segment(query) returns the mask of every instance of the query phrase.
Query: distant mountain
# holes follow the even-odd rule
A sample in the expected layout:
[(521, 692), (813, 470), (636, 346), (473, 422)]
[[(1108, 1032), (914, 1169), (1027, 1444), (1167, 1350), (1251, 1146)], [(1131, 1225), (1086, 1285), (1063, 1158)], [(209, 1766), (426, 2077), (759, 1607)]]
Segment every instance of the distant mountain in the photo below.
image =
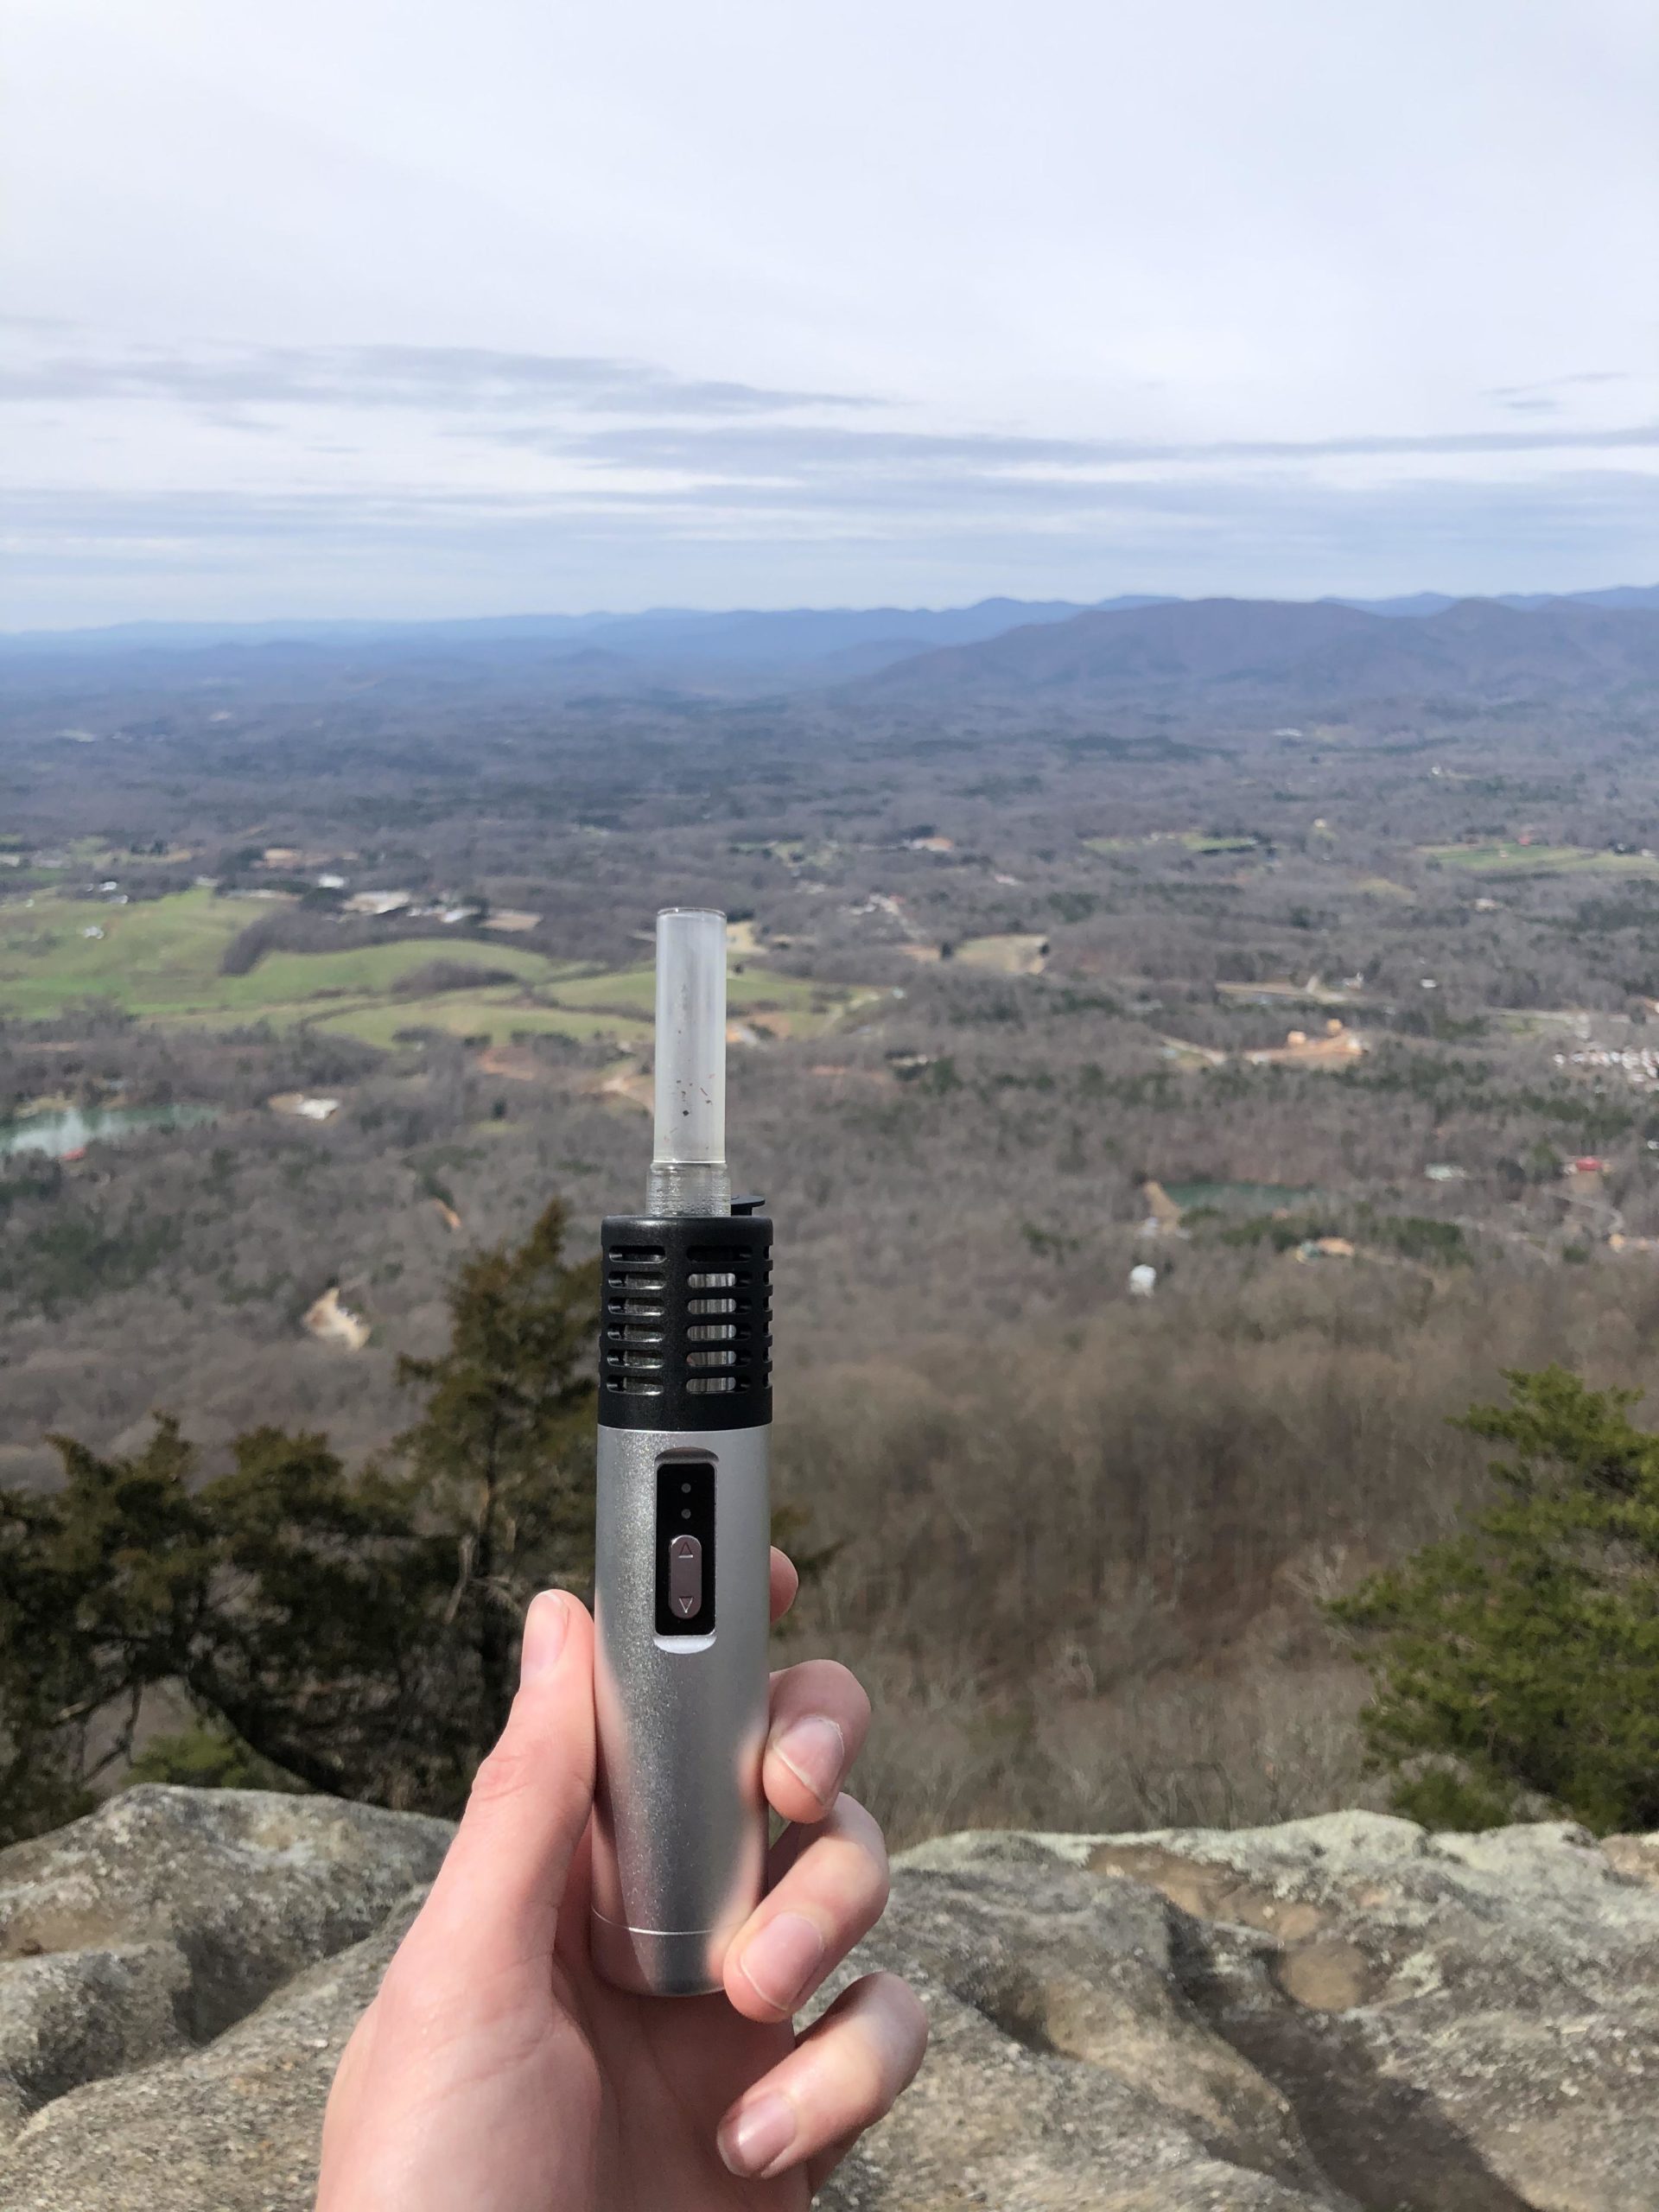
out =
[(1550, 629), (1556, 617), (1659, 614), (1659, 587), (1625, 587), (1562, 597), (1538, 594), (1470, 602), (1433, 592), (1369, 601), (1262, 602), (1128, 595), (1094, 604), (993, 597), (966, 607), (708, 611), (666, 607), (637, 613), (536, 614), (406, 622), (360, 620), (124, 624), (95, 630), (0, 634), (0, 662), (50, 664), (67, 679), (92, 663), (172, 661), (223, 677), (252, 671), (355, 668), (413, 679), (532, 682), (556, 696), (594, 684), (615, 692), (812, 690), (879, 678), (891, 669), (896, 683), (1094, 687), (1284, 680), (1294, 668), (1313, 682), (1328, 660), (1332, 683), (1459, 683), (1480, 658), (1457, 610), (1472, 606), (1543, 624), (1523, 649), (1520, 633), (1494, 629), (1482, 650), (1535, 681), (1547, 680), (1543, 662), (1565, 671), (1586, 654), (1611, 683), (1621, 650)]
[[(223, 645), (410, 646), (520, 644), (594, 648), (649, 660), (727, 660), (747, 664), (798, 662), (892, 639), (911, 649), (982, 639), (1019, 625), (1065, 620), (1084, 610), (1084, 603), (993, 598), (966, 607), (942, 609), (652, 610), (635, 614), (543, 614), (404, 621), (303, 620), (252, 622), (134, 622), (92, 629), (24, 632), (0, 638), (0, 648), (54, 652), (187, 650)], [(1154, 602), (1145, 597), (1106, 602), (1124, 607)]]
[[(1566, 594), (1493, 594), (1494, 603), (1513, 609), (1530, 611), (1558, 604), (1588, 606), (1613, 609), (1659, 609), (1659, 586), (1644, 587), (1618, 587)], [(1425, 591), (1404, 596), (1374, 600), (1339, 598), (1329, 602), (1389, 617), (1421, 617), (1440, 613), (1459, 602), (1457, 594)]]
[(89, 628), (0, 632), (0, 653), (79, 654), (192, 651), (222, 646), (302, 645), (335, 647), (426, 643), (542, 643), (575, 639), (613, 617), (603, 614), (574, 616), (552, 614), (399, 621), (359, 619), (276, 620), (255, 622), (210, 622), (137, 621)]
[(1643, 587), (1618, 587), (1567, 594), (1502, 594), (1500, 603), (1512, 607), (1531, 609), (1558, 604), (1591, 606), (1616, 610), (1659, 610), (1659, 586)]
[[(1026, 602), (1004, 596), (963, 607), (705, 611), (662, 608), (635, 614), (535, 615), (397, 623), (357, 620), (237, 623), (130, 623), (92, 630), (0, 634), (0, 656), (66, 658), (103, 655), (278, 648), (353, 652), (379, 661), (448, 652), (538, 652), (571, 658), (602, 652), (612, 664), (630, 664), (656, 677), (678, 673), (696, 680), (746, 674), (786, 681), (839, 680), (940, 646), (987, 640), (1014, 627), (1065, 621), (1086, 610), (1081, 602)], [(1161, 603), (1149, 595), (1134, 595), (1102, 603), (1122, 608)]]
[(943, 700), (979, 694), (1089, 702), (1214, 690), (1312, 706), (1446, 692), (1469, 698), (1546, 696), (1604, 696), (1631, 685), (1659, 683), (1659, 610), (1612, 610), (1559, 600), (1524, 611), (1489, 601), (1462, 601), (1408, 621), (1330, 601), (1307, 603), (1214, 600), (1078, 615), (1067, 622), (1014, 630), (991, 641), (925, 653), (880, 672), (868, 687), (886, 699)]
[(678, 664), (717, 663), (747, 666), (798, 665), (850, 652), (889, 648), (894, 657), (924, 648), (988, 639), (1016, 626), (1065, 621), (1084, 610), (1079, 603), (1061, 601), (1026, 603), (1003, 597), (956, 609), (796, 610), (709, 614), (626, 617), (602, 625), (588, 633), (588, 642), (641, 659)]
[(1344, 606), (1381, 616), (1411, 619), (1437, 613), (1457, 603), (1456, 595), (1430, 591), (1425, 591), (1403, 596), (1375, 600), (1337, 598), (1321, 603)]

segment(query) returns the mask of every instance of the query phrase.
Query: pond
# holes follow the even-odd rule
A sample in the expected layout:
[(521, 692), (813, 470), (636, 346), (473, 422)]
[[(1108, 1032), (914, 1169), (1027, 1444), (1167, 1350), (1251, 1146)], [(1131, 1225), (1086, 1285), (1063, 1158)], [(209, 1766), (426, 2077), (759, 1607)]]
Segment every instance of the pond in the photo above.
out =
[(1323, 1197), (1317, 1189), (1264, 1183), (1198, 1181), (1166, 1185), (1168, 1197), (1183, 1210), (1206, 1207), (1268, 1212), (1305, 1205)]
[(218, 1119), (218, 1109), (208, 1105), (183, 1103), (148, 1107), (76, 1107), (38, 1112), (0, 1125), (0, 1159), (29, 1153), (60, 1159), (73, 1157), (91, 1143), (117, 1142), (149, 1131), (198, 1126)]

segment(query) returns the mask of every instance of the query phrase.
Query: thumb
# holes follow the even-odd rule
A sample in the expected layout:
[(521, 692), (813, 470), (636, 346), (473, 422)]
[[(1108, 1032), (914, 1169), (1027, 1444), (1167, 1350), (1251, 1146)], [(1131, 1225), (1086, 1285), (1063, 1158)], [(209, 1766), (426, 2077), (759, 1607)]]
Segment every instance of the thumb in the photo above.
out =
[(420, 1917), (419, 1935), (469, 1973), (551, 1953), (566, 1878), (592, 1809), (594, 1778), (592, 1622), (584, 1607), (566, 1592), (544, 1590), (533, 1599), (525, 1618), (519, 1684), (502, 1736), (478, 1770), (461, 1821)]

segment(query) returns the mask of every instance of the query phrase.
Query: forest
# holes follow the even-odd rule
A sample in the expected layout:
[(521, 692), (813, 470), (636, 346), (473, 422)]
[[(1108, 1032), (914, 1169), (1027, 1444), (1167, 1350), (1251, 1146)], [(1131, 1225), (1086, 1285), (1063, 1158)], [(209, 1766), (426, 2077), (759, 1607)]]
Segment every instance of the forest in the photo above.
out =
[[(1365, 1762), (1363, 1656), (1329, 1607), (1491, 1503), (1487, 1449), (1453, 1418), (1551, 1363), (1642, 1396), (1659, 1380), (1659, 704), (1621, 674), (1573, 687), (1514, 672), (1448, 691), (1414, 671), (1254, 688), (1214, 674), (975, 688), (960, 664), (953, 649), (949, 682), (725, 683), (661, 671), (595, 683), (515, 649), (196, 646), (10, 658), (0, 768), (0, 1484), (23, 1498), (59, 1493), (63, 1447), (131, 1460), (175, 1422), (197, 1486), (228, 1481), (255, 1432), (318, 1434), (347, 1471), (385, 1465), (448, 1341), (459, 1271), (522, 1242), (556, 1199), (578, 1266), (605, 1211), (639, 1203), (648, 1152), (650, 923), (661, 903), (719, 904), (730, 914), (732, 1165), (777, 1220), (778, 1496), (810, 1573), (793, 1639), (857, 1666), (878, 1702), (863, 1788), (899, 1837), (997, 1820), (1105, 1828), (1267, 1819), (1389, 1796)], [(188, 1698), (152, 1684), (131, 1750), (181, 1726)]]

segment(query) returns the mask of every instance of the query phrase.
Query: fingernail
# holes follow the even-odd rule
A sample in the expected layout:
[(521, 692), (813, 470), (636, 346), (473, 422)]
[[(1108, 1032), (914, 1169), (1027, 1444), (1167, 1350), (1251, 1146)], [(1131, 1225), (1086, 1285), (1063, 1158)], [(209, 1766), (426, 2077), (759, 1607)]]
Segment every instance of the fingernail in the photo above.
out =
[(814, 1715), (795, 1721), (774, 1740), (772, 1746), (778, 1756), (822, 1806), (830, 1807), (838, 1793), (846, 1763), (845, 1740), (839, 1725), (828, 1717)]
[(721, 2155), (728, 2170), (740, 2177), (753, 2177), (766, 2171), (788, 2150), (797, 2133), (796, 2114), (788, 2099), (779, 2093), (768, 2091), (738, 2109), (721, 2126), (718, 2139)]
[(742, 1951), (739, 1964), (763, 2001), (782, 2012), (792, 2012), (821, 1964), (824, 1951), (823, 1937), (815, 1923), (800, 1913), (785, 1911), (769, 1920)]
[(536, 1596), (527, 1611), (521, 1649), (521, 1681), (548, 1671), (556, 1663), (567, 1637), (571, 1609), (563, 1592), (545, 1590)]

